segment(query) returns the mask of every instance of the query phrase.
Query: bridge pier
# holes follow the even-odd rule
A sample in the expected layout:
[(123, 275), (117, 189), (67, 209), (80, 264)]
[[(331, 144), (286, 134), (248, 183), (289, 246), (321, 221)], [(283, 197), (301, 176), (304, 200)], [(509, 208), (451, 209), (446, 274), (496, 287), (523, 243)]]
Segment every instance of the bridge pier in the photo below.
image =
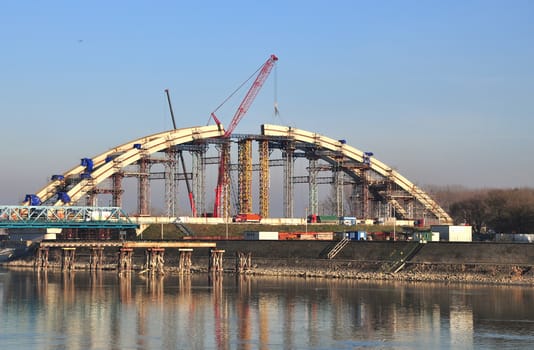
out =
[(208, 270), (210, 272), (223, 272), (223, 255), (225, 251), (225, 250), (216, 249), (212, 249), (211, 251), (210, 249), (210, 256)]
[(90, 269), (93, 270), (100, 270), (102, 269), (104, 260), (103, 255), (104, 248), (102, 247), (92, 247), (91, 249), (90, 264)]
[(251, 269), (251, 252), (246, 252), (237, 251), (236, 254), (236, 265), (235, 267), (236, 273), (240, 273), (249, 272)]
[(124, 248), (120, 248), (119, 254), (118, 269), (119, 273), (122, 272), (129, 272), (132, 270), (132, 266), (133, 248), (126, 248), (122, 247)]
[(49, 256), (49, 248), (47, 247), (39, 247), (36, 252), (36, 256), (34, 262), (34, 268), (38, 269), (39, 270), (45, 270), (48, 268), (49, 262), (48, 260)]
[(62, 248), (62, 263), (61, 263), (63, 272), (64, 271), (70, 271), (74, 270), (75, 253), (76, 249), (76, 248), (75, 248), (66, 247)]
[(151, 273), (155, 273), (164, 274), (164, 259), (163, 259), (165, 248), (160, 248), (155, 247), (146, 249), (146, 258), (147, 256), (146, 265), (146, 269)]
[(190, 274), (191, 266), (192, 265), (191, 260), (193, 249), (189, 248), (180, 248), (179, 251), (179, 261), (178, 270), (179, 274)]

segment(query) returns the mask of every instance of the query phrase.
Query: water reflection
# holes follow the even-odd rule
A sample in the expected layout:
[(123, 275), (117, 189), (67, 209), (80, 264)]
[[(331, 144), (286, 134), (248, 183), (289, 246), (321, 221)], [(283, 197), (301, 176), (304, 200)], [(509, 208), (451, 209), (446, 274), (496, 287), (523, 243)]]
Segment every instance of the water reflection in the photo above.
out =
[(241, 275), (208, 274), (204, 275), (141, 275), (134, 273), (117, 274), (113, 272), (100, 271), (96, 273), (11, 270), (0, 272), (0, 317), (2, 349), (27, 347), (83, 349), (96, 348), (125, 349), (181, 348), (202, 349), (266, 349), (383, 347), (474, 348), (525, 347), (533, 341), (534, 324), (530, 315), (534, 307), (534, 290), (523, 287), (495, 287), (417, 283), (381, 283), (257, 277)]

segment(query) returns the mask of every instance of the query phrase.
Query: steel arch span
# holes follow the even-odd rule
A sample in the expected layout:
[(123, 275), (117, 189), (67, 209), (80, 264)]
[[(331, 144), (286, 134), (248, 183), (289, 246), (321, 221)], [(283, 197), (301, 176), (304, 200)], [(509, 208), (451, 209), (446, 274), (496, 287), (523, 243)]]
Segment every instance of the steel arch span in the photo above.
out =
[[(253, 180), (253, 171), (258, 172), (258, 211), (265, 218), (270, 217), (270, 202), (274, 200), (275, 185), (270, 188), (272, 168), (283, 167), (282, 185), (283, 189), (283, 216), (290, 218), (295, 216), (293, 212), (295, 185), (308, 184), (307, 212), (327, 215), (354, 216), (360, 219), (394, 218), (404, 220), (424, 219), (428, 222), (452, 223), (450, 216), (426, 193), (390, 167), (373, 157), (372, 153), (360, 151), (341, 140), (337, 140), (315, 133), (286, 126), (263, 124), (260, 135), (245, 134), (234, 134), (228, 140), (220, 139), (224, 134), (222, 127), (215, 125), (177, 129), (146, 136), (123, 144), (91, 158), (83, 158), (81, 164), (60, 175), (54, 175), (49, 183), (32, 196), (45, 205), (68, 205), (85, 201), (87, 205), (94, 205), (99, 195), (112, 196), (113, 206), (122, 206), (122, 177), (133, 177), (137, 179), (138, 215), (150, 216), (150, 181), (165, 180), (165, 204), (168, 216), (177, 216), (177, 189), (180, 181), (186, 181), (188, 190), (195, 201), (190, 204), (196, 208), (192, 212), (207, 213), (205, 201), (207, 165), (218, 164), (218, 156), (208, 157), (209, 146), (220, 147), (222, 142), (238, 143), (238, 162), (234, 164), (228, 163), (228, 175), (237, 173), (237, 186), (234, 181), (229, 185), (237, 190), (233, 213), (249, 213), (254, 211)], [(318, 195), (318, 186), (328, 184), (333, 187), (334, 208), (321, 208)], [(307, 160), (306, 175), (294, 174), (299, 170), (294, 164)], [(258, 163), (253, 165), (252, 140), (258, 143)], [(186, 151), (191, 161), (191, 171), (187, 173), (183, 155)], [(166, 171), (157, 173), (151, 170), (154, 164), (162, 164)], [(271, 158), (278, 151), (282, 157), (276, 159)], [(25, 204), (32, 204), (31, 197)], [(188, 180), (193, 184), (191, 190)]]

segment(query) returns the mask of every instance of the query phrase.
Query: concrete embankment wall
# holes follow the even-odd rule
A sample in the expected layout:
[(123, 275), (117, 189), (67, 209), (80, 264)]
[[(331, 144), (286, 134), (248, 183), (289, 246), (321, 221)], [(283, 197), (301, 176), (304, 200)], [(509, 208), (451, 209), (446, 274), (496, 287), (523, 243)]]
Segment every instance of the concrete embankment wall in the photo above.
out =
[[(513, 264), (534, 265), (534, 244), (520, 243), (498, 243), (476, 242), (463, 243), (443, 242), (430, 242), (423, 245), (421, 249), (410, 261), (414, 263), (457, 264)], [(338, 242), (324, 241), (219, 241), (216, 248), (225, 250), (225, 256), (235, 256), (236, 251), (250, 252), (253, 258), (292, 259), (296, 258), (307, 259), (317, 259), (325, 256), (328, 251)], [(413, 246), (414, 242), (369, 241), (352, 241), (334, 258), (338, 260), (377, 261), (388, 260), (400, 251), (406, 251), (409, 244)], [(198, 256), (207, 254), (205, 250), (195, 250), (194, 255)]]
[(534, 244), (524, 243), (499, 243), (479, 242), (462, 243), (446, 242), (429, 242), (423, 246), (421, 250), (412, 258), (411, 263), (418, 263), (461, 264), (469, 264), (473, 263), (484, 264), (494, 264), (498, 265), (505, 264), (530, 265), (534, 265)]

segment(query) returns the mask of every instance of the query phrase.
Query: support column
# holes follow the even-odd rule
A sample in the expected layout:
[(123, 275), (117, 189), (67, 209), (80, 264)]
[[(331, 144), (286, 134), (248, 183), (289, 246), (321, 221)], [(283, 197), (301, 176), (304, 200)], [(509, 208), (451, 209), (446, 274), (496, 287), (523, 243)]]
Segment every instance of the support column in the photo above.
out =
[(284, 216), (287, 218), (293, 218), (293, 206), (294, 202), (293, 197), (293, 185), (294, 163), (294, 152), (295, 146), (292, 142), (288, 142), (285, 146), (285, 150), (283, 151), (282, 156), (285, 160), (284, 169)]
[(195, 198), (196, 212), (200, 215), (206, 212), (205, 201), (205, 174), (206, 162), (205, 160), (206, 148), (202, 146), (201, 150), (192, 152), (191, 154), (192, 158), (192, 185), (194, 200)]
[(269, 144), (268, 140), (260, 140), (259, 143), (259, 164), (260, 168), (259, 187), (259, 208), (260, 214), (263, 218), (267, 218), (270, 214), (269, 205), (270, 200), (269, 191), (270, 182), (269, 167)]
[(344, 184), (343, 179), (344, 175), (343, 170), (343, 162), (342, 158), (337, 159), (337, 163), (334, 170), (335, 183), (334, 184), (336, 196), (336, 215), (339, 217), (344, 216)]
[(193, 249), (189, 248), (180, 248), (179, 251), (179, 261), (178, 270), (179, 274), (190, 274), (191, 270), (191, 264), (192, 266), (191, 259)]
[(150, 215), (149, 208), (150, 195), (149, 190), (149, 160), (146, 158), (141, 158), (139, 161), (139, 165), (138, 202), (138, 211), (139, 215), (145, 216)]
[(120, 171), (115, 173), (112, 176), (112, 205), (116, 207), (122, 207), (122, 194), (125, 192), (122, 188), (122, 180), (124, 176), (124, 172)]
[(75, 253), (76, 249), (77, 248), (62, 248), (62, 270), (65, 271), (70, 271), (74, 270)]
[(239, 207), (239, 213), (250, 213), (253, 211), (252, 207), (252, 139), (245, 139), (238, 142), (238, 185)]
[(35, 259), (34, 264), (34, 268), (35, 268), (39, 270), (46, 270), (49, 264), (48, 258), (49, 256), (49, 248), (47, 247), (39, 247), (37, 250)]
[(211, 272), (223, 272), (223, 255), (225, 251), (226, 250), (212, 249), (210, 252), (210, 257), (208, 271)]
[(247, 252), (247, 253), (239, 251), (237, 251), (236, 254), (236, 273), (240, 273), (249, 272), (251, 269), (251, 252)]
[[(177, 181), (176, 177), (177, 171), (177, 155), (179, 154), (174, 147), (169, 147), (166, 151), (165, 176), (165, 189), (166, 211), (167, 217), (176, 216), (176, 207), (177, 187), (176, 185)], [(183, 175), (187, 176), (186, 174)]]
[(151, 273), (155, 273), (164, 274), (164, 253), (165, 249), (163, 248), (153, 247), (155, 248), (148, 248), (146, 251), (147, 257), (146, 266), (145, 268)]
[(92, 247), (91, 249), (90, 264), (90, 269), (93, 270), (101, 270), (103, 266), (104, 259), (103, 258), (103, 254), (104, 248), (102, 247)]
[(318, 195), (317, 176), (318, 172), (317, 165), (317, 157), (313, 156), (309, 158), (309, 204), (308, 202), (309, 213), (317, 215), (319, 213), (318, 209), (319, 205)]
[(132, 270), (132, 266), (133, 248), (120, 248), (118, 265), (118, 269), (119, 273), (122, 272), (129, 272)]

